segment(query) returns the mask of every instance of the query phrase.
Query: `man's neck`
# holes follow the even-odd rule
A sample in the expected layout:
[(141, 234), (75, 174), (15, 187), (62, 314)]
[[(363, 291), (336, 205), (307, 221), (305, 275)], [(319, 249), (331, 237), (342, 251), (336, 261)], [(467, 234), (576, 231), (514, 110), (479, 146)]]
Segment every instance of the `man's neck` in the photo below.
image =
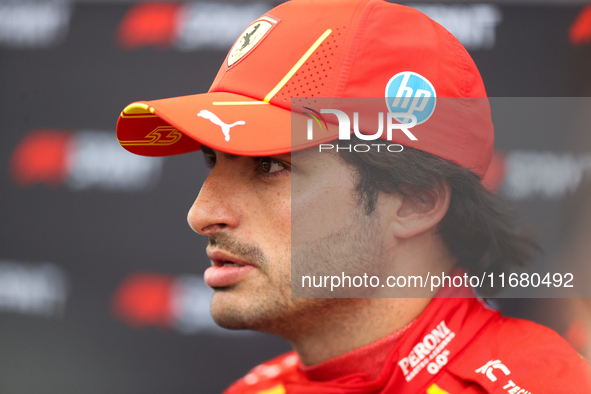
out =
[(332, 300), (339, 303), (339, 307), (332, 306), (331, 313), (317, 317), (323, 321), (314, 323), (314, 330), (307, 330), (295, 338), (290, 338), (290, 342), (294, 350), (298, 353), (303, 364), (307, 366), (317, 364), (379, 340), (403, 328), (419, 316), (429, 303), (431, 299), (427, 298), (416, 299), (410, 298), (370, 298), (366, 299), (348, 299)]
[[(291, 324), (290, 335), (285, 337), (299, 355), (303, 364), (309, 366), (322, 362), (379, 340), (405, 327), (422, 314), (432, 298), (360, 298), (352, 299), (336, 298), (334, 299), (318, 299), (319, 307), (311, 314), (301, 317), (297, 325)], [(391, 267), (396, 267), (399, 272), (404, 268), (409, 269), (409, 261), (413, 262), (410, 273), (423, 272), (451, 272), (456, 263), (456, 259), (450, 256), (443, 242), (437, 234), (436, 230), (432, 229), (408, 239), (395, 239), (394, 247), (388, 250), (384, 261)], [(385, 238), (385, 243), (391, 238)]]

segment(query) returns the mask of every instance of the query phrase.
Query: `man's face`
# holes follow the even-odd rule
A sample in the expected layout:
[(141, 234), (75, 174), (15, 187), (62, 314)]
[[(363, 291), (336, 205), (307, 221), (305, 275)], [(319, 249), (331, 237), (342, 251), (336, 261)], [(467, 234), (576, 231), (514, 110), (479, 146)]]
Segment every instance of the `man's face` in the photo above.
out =
[(188, 215), (189, 224), (197, 232), (209, 237), (207, 252), (213, 264), (204, 274), (206, 283), (215, 289), (210, 311), (216, 323), (228, 328), (248, 328), (280, 334), (297, 324), (308, 324), (310, 317), (343, 304), (345, 300), (292, 299), (290, 281), (292, 256), (306, 264), (324, 264), (328, 262), (359, 257), (364, 259), (381, 258), (381, 238), (372, 236), (381, 229), (375, 215), (365, 217), (362, 207), (357, 207), (354, 172), (334, 155), (329, 153), (315, 154), (310, 150), (290, 155), (257, 158), (229, 155), (205, 148), (204, 155), (212, 169)]

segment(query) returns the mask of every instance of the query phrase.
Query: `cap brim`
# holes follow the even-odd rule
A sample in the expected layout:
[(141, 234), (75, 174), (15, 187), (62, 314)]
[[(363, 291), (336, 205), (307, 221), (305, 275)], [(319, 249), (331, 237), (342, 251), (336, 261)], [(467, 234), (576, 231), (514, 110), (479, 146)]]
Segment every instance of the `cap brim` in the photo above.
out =
[[(214, 149), (235, 155), (257, 156), (282, 154), (316, 145), (320, 142), (336, 138), (336, 132), (333, 131), (309, 141), (305, 140), (297, 141), (292, 140), (291, 130), (293, 121), (291, 111), (257, 100), (233, 93), (217, 92), (150, 101), (135, 102), (127, 106), (120, 115), (117, 125), (117, 136), (120, 143), (124, 148), (133, 153), (146, 156), (167, 156), (199, 150), (202, 144)], [(293, 114), (297, 122), (305, 122), (308, 118), (300, 114)]]

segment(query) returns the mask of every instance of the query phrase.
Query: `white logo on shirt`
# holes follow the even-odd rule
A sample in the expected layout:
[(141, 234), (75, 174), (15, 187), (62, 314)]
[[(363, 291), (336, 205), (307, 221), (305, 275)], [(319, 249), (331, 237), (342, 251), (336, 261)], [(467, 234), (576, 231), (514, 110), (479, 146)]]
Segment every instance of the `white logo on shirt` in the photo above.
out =
[(493, 369), (500, 369), (505, 375), (509, 375), (511, 373), (507, 367), (503, 364), (502, 364), (500, 360), (491, 360), (483, 366), (477, 369), (475, 372), (485, 374), (493, 382), (497, 381), (497, 377), (493, 373)]

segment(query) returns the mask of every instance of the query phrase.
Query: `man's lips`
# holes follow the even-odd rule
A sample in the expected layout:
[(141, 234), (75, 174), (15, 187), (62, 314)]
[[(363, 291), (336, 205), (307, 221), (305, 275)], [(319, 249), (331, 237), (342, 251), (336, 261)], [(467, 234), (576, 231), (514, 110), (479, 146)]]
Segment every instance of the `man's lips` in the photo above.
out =
[(212, 250), (208, 249), (207, 254), (211, 261), (213, 266), (222, 266), (230, 264), (245, 266), (249, 265), (252, 266), (252, 264), (243, 260), (239, 259), (231, 254), (221, 250)]
[(211, 287), (224, 287), (232, 285), (240, 281), (256, 268), (253, 265), (237, 258), (223, 251), (215, 251), (207, 250), (207, 254), (213, 265), (207, 269), (204, 274), (204, 279), (206, 284)]

